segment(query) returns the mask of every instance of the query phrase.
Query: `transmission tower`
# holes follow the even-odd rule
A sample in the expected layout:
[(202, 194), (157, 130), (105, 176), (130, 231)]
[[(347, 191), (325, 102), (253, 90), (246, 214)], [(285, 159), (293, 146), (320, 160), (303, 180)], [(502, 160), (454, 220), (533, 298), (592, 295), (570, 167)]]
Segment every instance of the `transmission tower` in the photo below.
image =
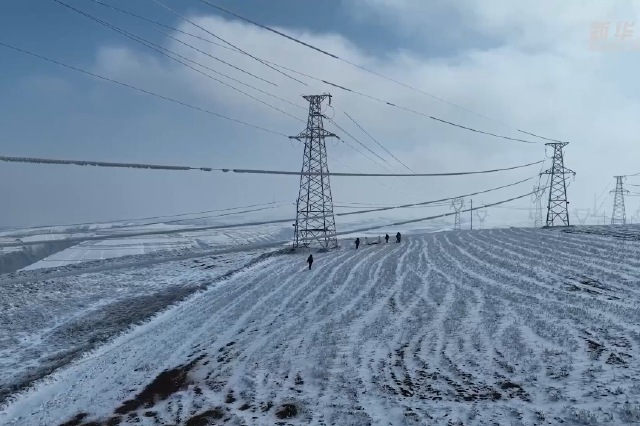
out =
[(543, 226), (543, 216), (542, 199), (544, 195), (545, 188), (538, 185), (533, 187), (532, 198), (532, 202), (534, 203), (535, 213), (533, 213), (533, 218), (530, 212), (530, 217), (534, 222), (534, 227), (538, 228)]
[(331, 94), (303, 96), (309, 103), (309, 115), (306, 129), (296, 136), (290, 136), (291, 139), (304, 140), (304, 153), (296, 216), (294, 248), (317, 246), (326, 249), (337, 247), (337, 241), (336, 230), (326, 153), (325, 137), (338, 137), (323, 128), (323, 116), (321, 106), (322, 102), (328, 98), (331, 105)]
[[(574, 214), (580, 225), (584, 225), (586, 222), (587, 218), (591, 216), (591, 210), (589, 209), (574, 209)], [(580, 216), (583, 212), (587, 212), (584, 216)]]
[(456, 198), (452, 200), (451, 207), (455, 212), (455, 217), (454, 230), (461, 230), (460, 217), (460, 212), (462, 209), (464, 205), (464, 199), (462, 198)]
[(563, 152), (563, 148), (569, 143), (565, 142), (559, 143), (547, 143), (546, 146), (552, 147), (554, 151), (552, 159), (553, 163), (551, 168), (541, 173), (551, 175), (549, 191), (546, 226), (555, 226), (557, 218), (563, 226), (569, 226), (568, 203), (566, 189), (567, 189), (566, 180), (566, 174), (573, 174), (575, 178), (575, 172), (569, 169), (564, 167)]
[(488, 216), (488, 212), (486, 209), (482, 209), (480, 210), (476, 210), (476, 215), (479, 221), (479, 229), (484, 229), (484, 225), (486, 217)]
[(616, 180), (616, 189), (609, 192), (614, 194), (614, 201), (613, 210), (611, 218), (611, 225), (626, 225), (626, 215), (624, 199), (624, 194), (630, 191), (623, 189), (623, 179), (626, 176), (615, 176)]

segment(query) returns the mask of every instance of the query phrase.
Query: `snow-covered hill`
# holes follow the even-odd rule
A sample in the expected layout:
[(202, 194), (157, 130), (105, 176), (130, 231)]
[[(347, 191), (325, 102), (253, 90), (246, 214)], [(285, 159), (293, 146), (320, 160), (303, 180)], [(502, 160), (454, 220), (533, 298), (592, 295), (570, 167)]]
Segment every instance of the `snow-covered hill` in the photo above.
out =
[[(312, 271), (305, 269), (306, 253), (271, 255), (193, 294), (188, 299), (61, 370), (13, 402), (0, 416), (0, 424), (23, 425), (186, 425), (191, 426), (213, 424), (246, 425), (300, 424), (331, 425), (621, 424), (640, 420), (640, 291), (639, 228), (612, 229), (586, 227), (565, 231), (520, 229), (452, 232), (405, 236), (401, 242), (316, 254)], [(75, 290), (107, 292), (114, 283), (150, 286), (167, 273), (181, 286), (206, 282), (208, 261), (151, 267), (105, 275), (54, 279), (32, 287), (24, 285), (24, 296), (9, 306), (17, 319), (35, 326), (4, 341), (3, 353), (30, 360), (35, 369), (57, 353), (43, 342), (52, 339), (60, 345), (77, 335), (74, 328), (57, 327), (38, 314), (32, 294), (41, 294), (43, 304), (47, 288), (60, 297)], [(79, 327), (92, 317), (85, 303), (67, 307), (85, 316), (83, 322), (71, 317), (67, 324)], [(2, 381), (17, 377), (4, 363)], [(100, 332), (103, 322), (91, 320), (91, 332)], [(68, 330), (54, 336), (49, 330)]]
[[(32, 246), (7, 248), (0, 252), (0, 275), (20, 270), (27, 271), (48, 268), (54, 268), (132, 256), (141, 256), (140, 260), (149, 254), (172, 255), (186, 251), (221, 249), (243, 245), (252, 245), (290, 239), (293, 233), (292, 229), (278, 225), (255, 227), (243, 227), (227, 229), (192, 232), (189, 227), (160, 224), (149, 226), (122, 229), (113, 225), (85, 226), (81, 234), (72, 233), (77, 228), (50, 228), (37, 230), (40, 234), (27, 236), (32, 230), (12, 230), (12, 238), (0, 235), (0, 242), (13, 242), (18, 235), (22, 241), (53, 241), (46, 244)], [(128, 238), (112, 238), (122, 233), (183, 229), (183, 232), (161, 235), (153, 235)], [(65, 239), (72, 238), (106, 236), (113, 239), (69, 243)]]

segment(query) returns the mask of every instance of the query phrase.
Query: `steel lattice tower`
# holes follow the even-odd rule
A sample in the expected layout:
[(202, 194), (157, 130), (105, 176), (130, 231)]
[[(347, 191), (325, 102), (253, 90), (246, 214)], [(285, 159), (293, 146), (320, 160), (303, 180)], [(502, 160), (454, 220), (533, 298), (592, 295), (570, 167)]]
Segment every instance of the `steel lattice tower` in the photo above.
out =
[(530, 217), (534, 222), (534, 227), (538, 228), (543, 225), (543, 218), (542, 197), (544, 196), (545, 188), (538, 185), (539, 186), (534, 186), (532, 194), (532, 199), (535, 208), (535, 212), (532, 218), (530, 213)]
[(326, 151), (325, 137), (338, 137), (323, 128), (323, 116), (321, 108), (322, 102), (328, 98), (331, 104), (331, 94), (303, 96), (309, 103), (309, 115), (306, 129), (296, 136), (291, 136), (290, 139), (304, 140), (304, 153), (296, 215), (294, 247), (304, 247), (317, 246), (328, 249), (337, 247), (337, 241), (336, 230)]
[(461, 230), (460, 217), (460, 212), (462, 209), (464, 205), (464, 199), (462, 198), (456, 198), (452, 200), (451, 207), (455, 212), (455, 215), (454, 230)]
[(547, 211), (546, 226), (555, 226), (556, 219), (560, 220), (564, 226), (570, 226), (569, 220), (567, 195), (566, 174), (573, 174), (575, 177), (575, 172), (569, 169), (564, 167), (563, 152), (563, 148), (569, 143), (565, 142), (559, 143), (548, 143), (544, 145), (554, 148), (552, 168), (540, 174), (551, 174), (549, 190), (548, 206)]
[[(574, 209), (574, 214), (580, 225), (585, 225), (587, 219), (591, 216), (591, 212), (590, 209)], [(583, 217), (581, 217), (581, 213), (582, 213), (586, 211), (586, 215)]]
[(609, 192), (614, 194), (614, 202), (612, 215), (611, 220), (611, 225), (626, 225), (626, 213), (624, 199), (624, 194), (630, 192), (623, 188), (623, 178), (626, 176), (614, 176), (616, 179), (616, 189)]
[(483, 210), (476, 210), (476, 215), (479, 221), (479, 229), (484, 229), (484, 226), (485, 220), (488, 214), (488, 211), (485, 209), (481, 209)]

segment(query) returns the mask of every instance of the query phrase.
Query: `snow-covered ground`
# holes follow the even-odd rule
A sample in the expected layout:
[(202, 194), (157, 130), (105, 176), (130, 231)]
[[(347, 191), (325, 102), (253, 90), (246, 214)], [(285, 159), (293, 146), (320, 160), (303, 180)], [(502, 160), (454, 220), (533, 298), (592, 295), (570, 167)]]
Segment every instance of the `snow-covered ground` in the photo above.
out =
[[(283, 240), (291, 237), (292, 230), (279, 225), (256, 227), (245, 227), (195, 232), (190, 232), (188, 227), (171, 225), (158, 224), (150, 226), (120, 229), (113, 227), (107, 230), (103, 224), (101, 228), (86, 226), (82, 236), (95, 236), (102, 235), (111, 236), (115, 234), (168, 229), (184, 229), (184, 232), (164, 235), (155, 235), (99, 241), (87, 241), (74, 244), (72, 246), (19, 268), (26, 271), (47, 268), (61, 267), (76, 264), (137, 255), (144, 255), (156, 252), (172, 252), (201, 249), (206, 250), (244, 245), (250, 245)], [(55, 240), (64, 242), (64, 238), (77, 238), (79, 234), (68, 233), (44, 234), (23, 236), (21, 241), (44, 240)], [(25, 247), (9, 247), (4, 249), (4, 255), (13, 253), (14, 261), (24, 262), (28, 256), (16, 257), (15, 253), (24, 249), (30, 253), (32, 247), (42, 248), (44, 245)], [(8, 260), (5, 272), (11, 272), (17, 269)], [(24, 230), (13, 230), (13, 235), (21, 235), (34, 231)], [(66, 232), (70, 228), (50, 228), (55, 232)], [(14, 241), (5, 237), (4, 241)], [(0, 267), (2, 258), (0, 253)], [(4, 270), (0, 268), (0, 274)]]
[[(35, 271), (19, 274), (12, 280), (0, 280), (0, 403), (10, 394), (78, 358), (85, 352), (105, 342), (132, 325), (148, 319), (168, 306), (216, 283), (220, 279), (274, 249), (264, 249), (229, 254), (213, 255), (180, 261), (172, 261), (145, 267), (137, 263), (133, 266), (124, 259), (113, 260), (100, 271), (56, 279), (48, 279), (53, 270)], [(65, 272), (78, 273), (69, 267)], [(89, 268), (80, 268), (81, 273)]]
[[(307, 253), (269, 256), (223, 279), (50, 376), (31, 391), (21, 395), (0, 414), (0, 424), (23, 425), (188, 425), (228, 424), (233, 425), (311, 424), (316, 425), (447, 425), (622, 424), (640, 421), (640, 259), (640, 228), (583, 227), (566, 230), (499, 229), (403, 236), (402, 244), (392, 243), (316, 254), (311, 272), (304, 263)], [(65, 351), (77, 338), (110, 329), (118, 315), (146, 307), (146, 301), (93, 316), (107, 306), (100, 300), (140, 287), (181, 288), (208, 282), (208, 260), (199, 263), (192, 260), (106, 274), (62, 278), (10, 290), (21, 296), (11, 303), (12, 320), (26, 331), (6, 340), (0, 360), (11, 357), (0, 369), (3, 381), (16, 378), (25, 361), (38, 368)], [(67, 294), (73, 294), (66, 306), (57, 307)], [(65, 321), (49, 318), (49, 312), (60, 313)]]

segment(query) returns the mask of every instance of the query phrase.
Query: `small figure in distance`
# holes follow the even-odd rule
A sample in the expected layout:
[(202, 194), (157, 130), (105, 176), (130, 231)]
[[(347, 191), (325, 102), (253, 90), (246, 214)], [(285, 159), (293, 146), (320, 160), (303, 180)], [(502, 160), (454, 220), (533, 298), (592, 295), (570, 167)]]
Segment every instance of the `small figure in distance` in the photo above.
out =
[(388, 234), (386, 234), (385, 237), (386, 243), (388, 243), (389, 239), (390, 238)]
[(400, 243), (401, 241), (401, 235), (399, 231), (396, 235), (396, 243)]
[(355, 243), (356, 249), (358, 249), (360, 242), (359, 236), (357, 239), (356, 237)]
[(312, 266), (313, 260), (312, 254), (311, 253), (307, 260), (307, 262), (309, 265), (309, 270), (310, 270)]

